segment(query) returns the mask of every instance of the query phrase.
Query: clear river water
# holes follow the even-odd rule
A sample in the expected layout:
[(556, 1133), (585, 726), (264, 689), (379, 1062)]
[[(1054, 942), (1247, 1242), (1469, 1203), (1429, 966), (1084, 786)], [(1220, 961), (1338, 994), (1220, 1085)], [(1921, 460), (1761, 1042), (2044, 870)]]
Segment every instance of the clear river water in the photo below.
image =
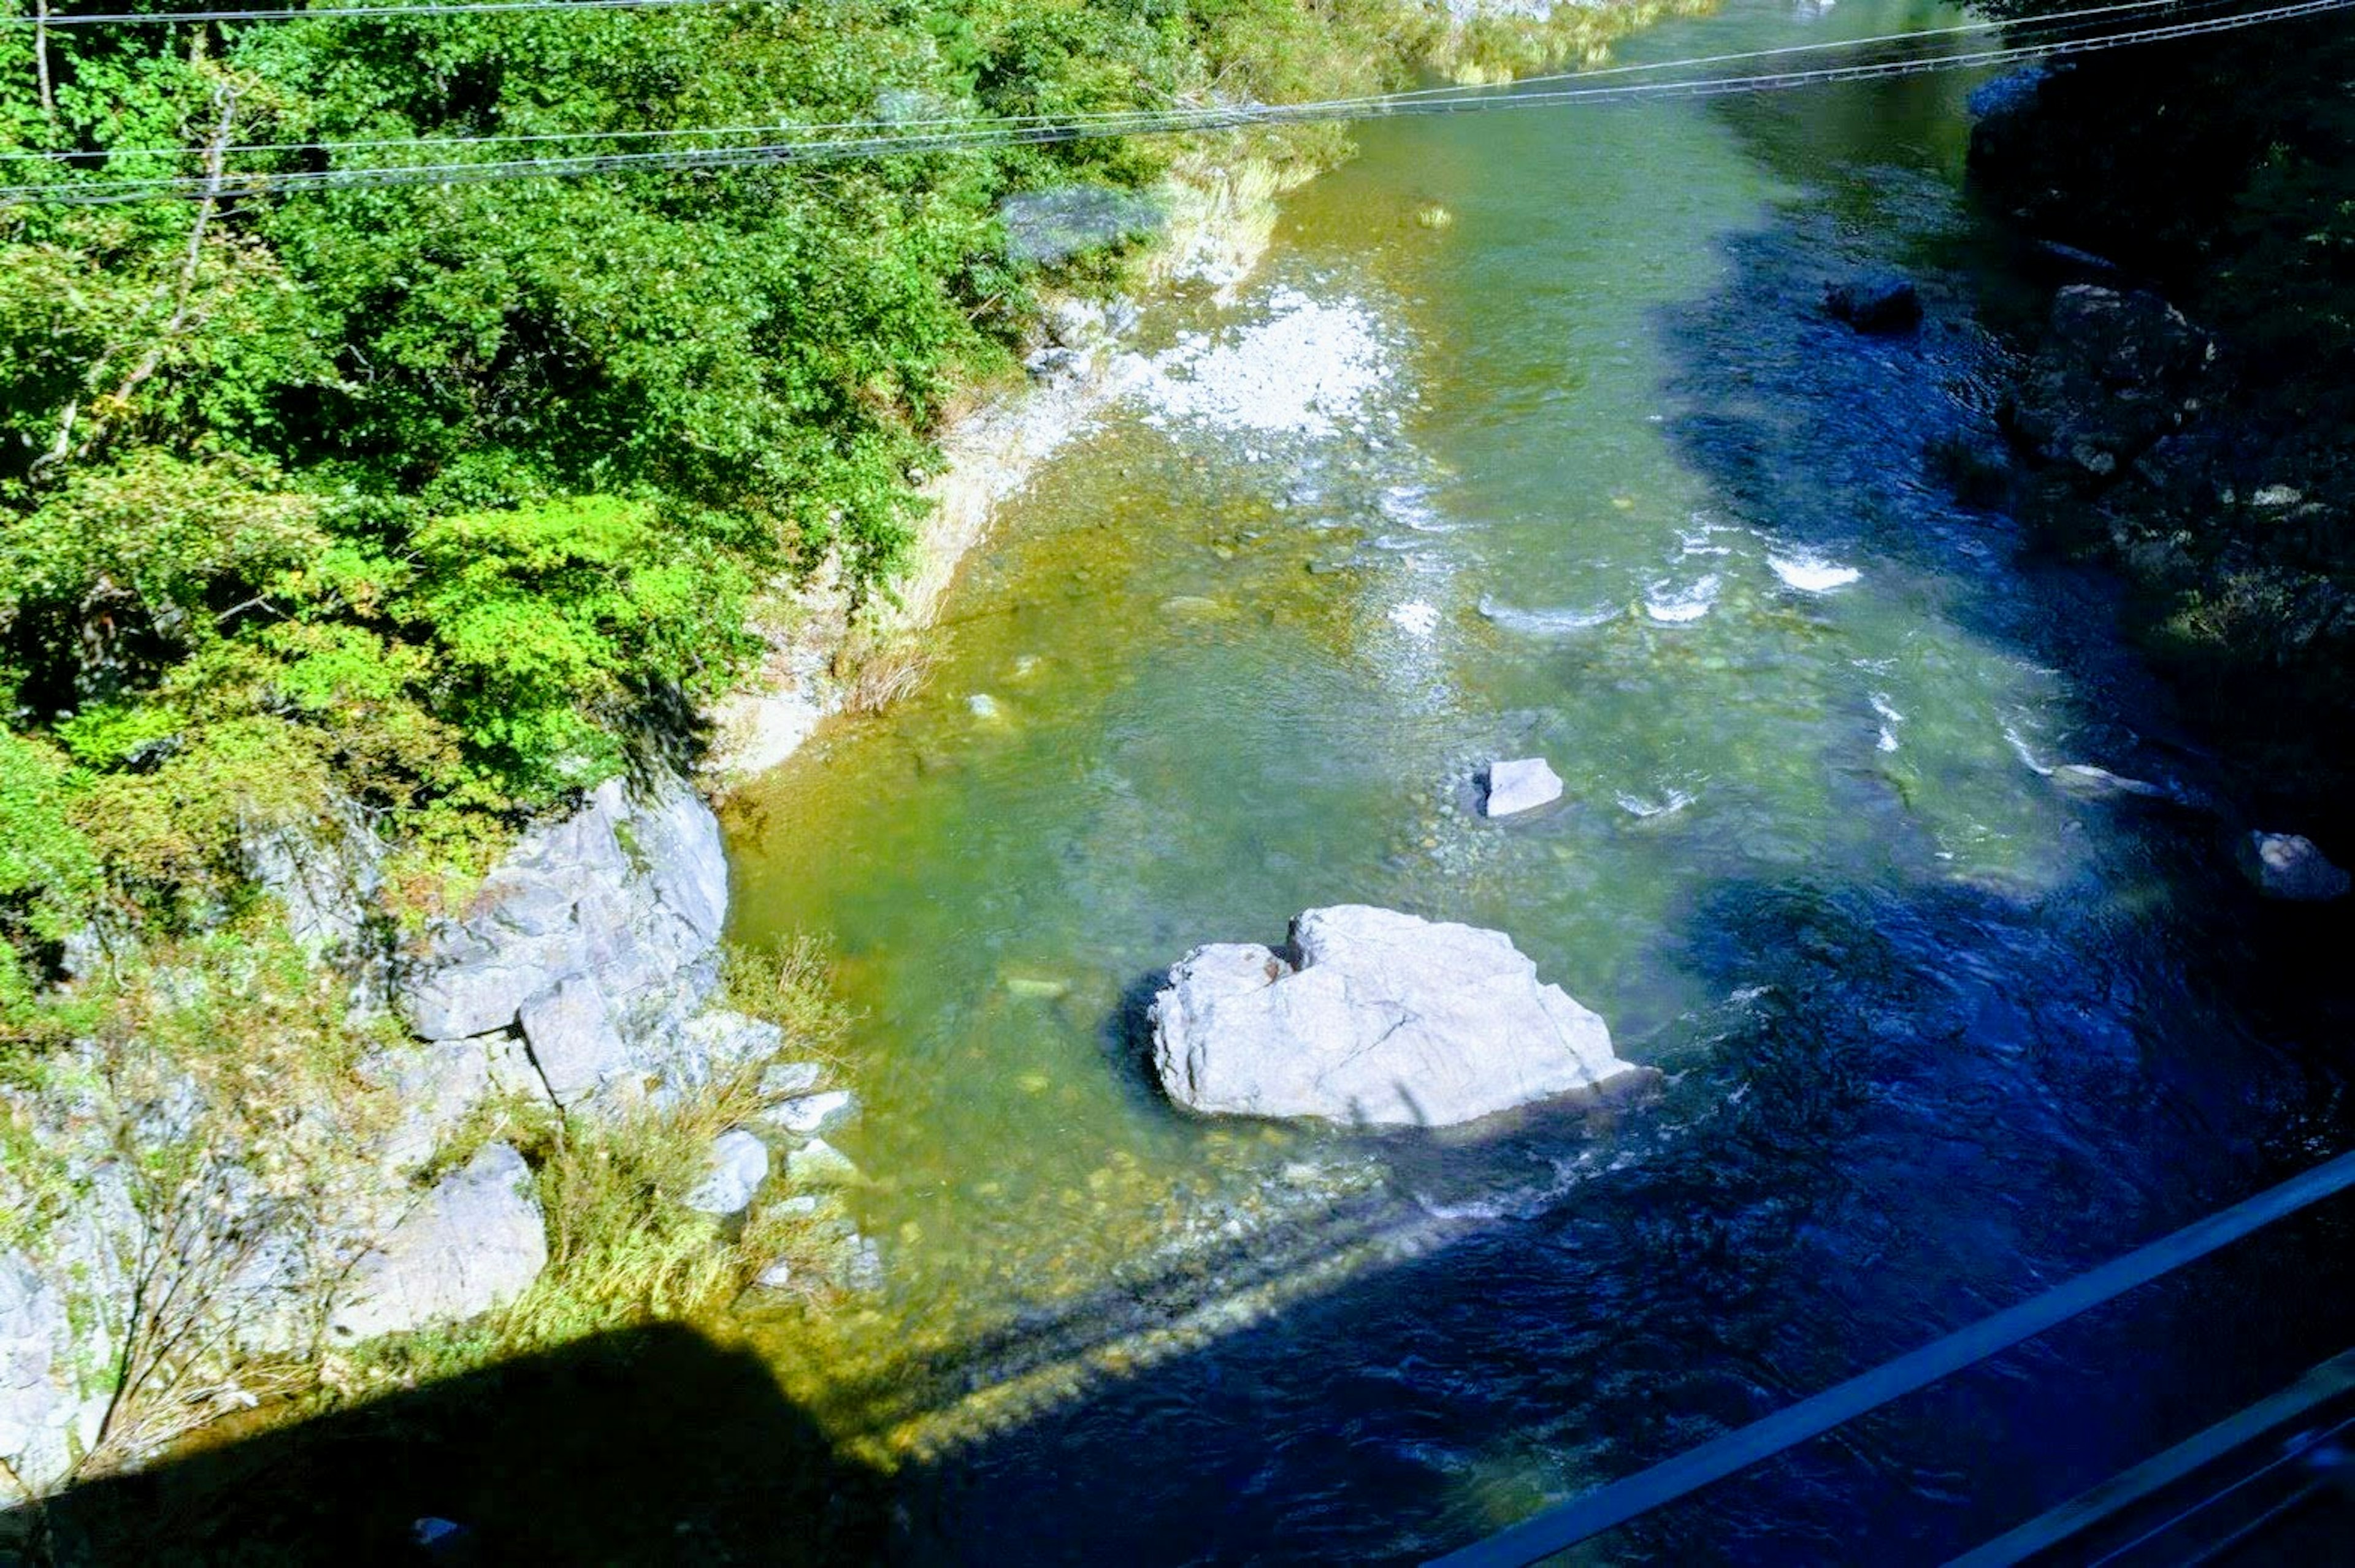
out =
[[(1924, 465), (1930, 443), (1986, 436), (2009, 293), (2002, 251), (1963, 191), (1966, 73), (1739, 99), (1538, 110), (1369, 124), (1359, 158), (1286, 199), (1272, 256), (1230, 296), (1182, 289), (1137, 329), (1129, 392), (1050, 461), (962, 572), (923, 692), (881, 716), (837, 721), (730, 811), (740, 938), (822, 933), (860, 1014), (845, 1071), (863, 1110), (835, 1140), (868, 1173), (853, 1206), (886, 1263), (882, 1290), (826, 1313), (750, 1309), (742, 1326), (844, 1450), (903, 1477), (899, 1533), (911, 1562), (1401, 1561), (1452, 1546), (1830, 1383), (2336, 1151), (2345, 1127), (2292, 912), (2259, 906), (2228, 864), (2232, 813), (2119, 637), (2104, 581), (2037, 554), (2006, 517), (1960, 505)], [(1620, 1535), (1591, 1562), (1934, 1562), (2270, 1388), (2320, 1344), (2299, 1304), (2345, 1283), (2328, 1217), (2300, 1224)], [(1186, 1118), (1152, 1089), (1136, 1024), (1154, 978), (1197, 943), (1278, 940), (1296, 911), (1350, 901), (1500, 928), (1667, 1080), (1656, 1101), (1610, 1115), (1541, 1115), (1473, 1136), (1386, 1137)], [(1861, 37), (1957, 19), (1909, 0), (1730, 4), (1626, 42), (1625, 62)], [(1928, 318), (1917, 336), (1861, 337), (1822, 315), (1823, 283), (1881, 265), (1919, 281)], [(1568, 785), (1557, 806), (1500, 823), (1475, 811), (1475, 766), (1542, 754)]]

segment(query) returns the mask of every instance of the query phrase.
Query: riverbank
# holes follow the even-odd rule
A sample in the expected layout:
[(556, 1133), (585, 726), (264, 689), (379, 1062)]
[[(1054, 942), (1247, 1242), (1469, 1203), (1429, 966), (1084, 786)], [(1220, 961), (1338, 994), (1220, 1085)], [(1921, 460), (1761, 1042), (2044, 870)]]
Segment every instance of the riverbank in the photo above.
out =
[(721, 797), (788, 760), (826, 718), (844, 711), (874, 711), (911, 692), (923, 678), (922, 635), (940, 613), (962, 562), (986, 538), (1001, 507), (1023, 492), (1039, 469), (1125, 389), (1117, 362), (1145, 302), (1181, 283), (1229, 297), (1265, 255), (1281, 196), (1316, 176), (1322, 158), (1305, 150), (1287, 158), (1268, 152), (1226, 161), (1202, 152), (1179, 162), (1156, 195), (1156, 231), (1123, 270), (1122, 288), (1105, 301), (1069, 295), (1042, 301), (1025, 385), (976, 389), (972, 411), (954, 419), (937, 438), (939, 471), (919, 489), (923, 508), (905, 569), (881, 603), (863, 603), (832, 571), (813, 584), (780, 586), (752, 623), (765, 650), (752, 671), (709, 711), (712, 743), (697, 770), (709, 790)]
[(2336, 29), (2152, 51), (2152, 59), (2019, 72), (1982, 94), (1970, 161), (1976, 184), (2019, 240), (2024, 269), (2063, 292), (2050, 315), (2022, 325), (2027, 354), (2009, 422), (2028, 465), (2017, 496), (2026, 517), (2056, 549), (2113, 567), (2134, 585), (2133, 632), (2175, 686), (2228, 785), (2258, 827), (2294, 826), (2341, 862), (2355, 855), (2343, 790), (2355, 752), (2355, 407), (2350, 407), (2340, 193), (2355, 170), (2355, 147), (2328, 128), (2343, 91), (2347, 45)]

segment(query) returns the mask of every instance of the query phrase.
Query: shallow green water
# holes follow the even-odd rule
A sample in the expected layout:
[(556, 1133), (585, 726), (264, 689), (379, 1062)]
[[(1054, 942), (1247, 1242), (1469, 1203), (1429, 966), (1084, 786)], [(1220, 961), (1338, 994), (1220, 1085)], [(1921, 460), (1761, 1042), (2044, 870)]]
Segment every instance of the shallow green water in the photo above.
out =
[[(1369, 126), (1361, 158), (1289, 200), (1272, 259), (1230, 307), (1187, 296), (1151, 312), (1135, 347), (1149, 357), (1197, 332), (1220, 347), (1306, 300), (1374, 333), (1386, 371), (1355, 423), (1308, 434), (1151, 419), (1132, 397), (1056, 457), (964, 571), (925, 691), (884, 717), (836, 722), (732, 812), (739, 937), (816, 930), (837, 944), (859, 1025), (849, 1067), (864, 1112), (837, 1140), (874, 1178), (855, 1202), (890, 1276), (878, 1302), (826, 1325), (822, 1366), (772, 1321), (792, 1381), (848, 1435), (931, 1445), (987, 1424), (986, 1388), (1102, 1339), (1023, 1335), (1058, 1301), (1091, 1304), (1206, 1239), (1248, 1237), (1273, 1196), (1295, 1246), (1337, 1185), (1398, 1221), (1442, 1209), (1413, 1151), (1304, 1132), (1186, 1121), (1151, 1093), (1122, 1024), (1142, 985), (1199, 942), (1276, 939), (1303, 907), (1360, 901), (1500, 928), (1613, 1027), (1622, 1054), (1677, 1072), (1703, 1063), (1751, 998), (1693, 950), (1694, 910), (1723, 887), (1805, 877), (1870, 887), (1960, 886), (2031, 901), (2106, 853), (2110, 806), (2058, 792), (2037, 766), (2084, 757), (2066, 688), (2000, 630), (2006, 580), (1961, 513), (1916, 479), (1924, 436), (1963, 415), (1935, 376), (1969, 373), (1977, 347), (1951, 334), (1931, 350), (1846, 338), (1817, 399), (1796, 402), (1715, 353), (1727, 317), (1679, 315), (1739, 285), (1739, 240), (1806, 213), (1817, 247), (1761, 319), (1813, 314), (1816, 272), (1952, 240), (1965, 81), (1941, 77), (1728, 110), (1690, 103), (1468, 116)], [(1657, 29), (1624, 55), (1658, 59), (1935, 25), (1947, 11), (1881, 3), (1807, 17), (1760, 5)], [(1544, 755), (1568, 784), (1559, 805), (1502, 824), (1475, 815), (1472, 770), (1492, 756)], [(1866, 405), (1849, 397), (1890, 355), (1927, 354), (1923, 407)], [(1556, 1175), (1612, 1158), (1614, 1129), (1588, 1126), (1547, 1146)], [(1450, 1167), (1451, 1189), (1505, 1190), (1532, 1179), (1524, 1147), (1495, 1168)], [(1359, 1265), (1340, 1242), (1273, 1273), (1322, 1291)], [(1211, 1277), (1176, 1307), (1124, 1307), (1124, 1332), (1228, 1289)], [(1785, 581), (1770, 561), (1856, 575), (1812, 592)], [(1021, 1399), (1052, 1402), (1077, 1385), (1050, 1377)], [(1762, 443), (1778, 468), (1747, 473)]]

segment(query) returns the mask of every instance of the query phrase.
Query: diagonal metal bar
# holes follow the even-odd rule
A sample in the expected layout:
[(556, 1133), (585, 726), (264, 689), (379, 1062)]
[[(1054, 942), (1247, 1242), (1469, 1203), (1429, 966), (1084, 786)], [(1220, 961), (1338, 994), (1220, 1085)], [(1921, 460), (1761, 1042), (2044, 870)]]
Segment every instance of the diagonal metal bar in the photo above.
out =
[(1433, 1561), (1433, 1568), (1521, 1568), (1723, 1479), (2024, 1341), (2355, 1185), (2355, 1152), (2350, 1152), (2016, 1305), (1758, 1421), (1636, 1474), (1553, 1507), (1516, 1526)]

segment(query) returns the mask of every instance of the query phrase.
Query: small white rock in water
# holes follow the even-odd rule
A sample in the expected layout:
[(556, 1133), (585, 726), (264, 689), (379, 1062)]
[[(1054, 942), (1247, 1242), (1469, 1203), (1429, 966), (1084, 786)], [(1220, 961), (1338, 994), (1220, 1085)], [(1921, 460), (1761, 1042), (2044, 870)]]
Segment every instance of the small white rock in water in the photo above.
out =
[(1860, 580), (1861, 574), (1859, 570), (1812, 556), (1785, 557), (1770, 554), (1767, 559), (1770, 568), (1785, 585), (1801, 592), (1818, 593), (1851, 584)]
[(2249, 835), (2259, 887), (2268, 896), (2298, 901), (2319, 901), (2336, 899), (2350, 891), (2350, 873), (2330, 861), (2310, 840), (2302, 836), (2258, 831)]
[(1497, 817), (1529, 810), (1558, 799), (1563, 793), (1562, 782), (1543, 758), (1497, 761), (1488, 767), (1487, 791), (1483, 803), (1484, 815)]
[(1440, 618), (1437, 609), (1426, 602), (1416, 600), (1394, 606), (1389, 613), (1390, 620), (1410, 635), (1420, 638), (1429, 638), (1436, 630)]
[(975, 693), (967, 698), (967, 707), (975, 717), (986, 720), (999, 717), (1000, 709), (995, 699), (986, 693)]
[(822, 1138), (814, 1138), (787, 1157), (787, 1173), (789, 1180), (797, 1187), (820, 1187), (847, 1185), (860, 1180), (861, 1174), (855, 1163)]
[(684, 1200), (687, 1207), (703, 1213), (724, 1216), (738, 1213), (748, 1207), (769, 1171), (769, 1153), (757, 1136), (740, 1128), (723, 1134), (711, 1144), (707, 1179)]
[(753, 1282), (757, 1288), (777, 1291), (788, 1289), (794, 1279), (794, 1271), (788, 1260), (781, 1259), (773, 1262), (762, 1270)]
[(1689, 587), (1679, 591), (1667, 592), (1657, 586), (1647, 594), (1644, 605), (1646, 615), (1655, 622), (1672, 624), (1687, 624), (1699, 620), (1707, 613), (1714, 603), (1721, 586), (1721, 579), (1712, 572)]
[(763, 1072), (760, 1081), (760, 1091), (765, 1096), (779, 1097), (805, 1093), (815, 1089), (823, 1076), (823, 1068), (817, 1062), (788, 1062), (773, 1065)]
[(2094, 765), (2080, 763), (2061, 763), (2044, 771), (2044, 774), (2057, 787), (2068, 793), (2093, 797), (2127, 795), (2149, 798), (2167, 798), (2170, 793), (2163, 786), (2121, 775)]
[(796, 1136), (815, 1134), (854, 1112), (856, 1103), (854, 1095), (847, 1090), (836, 1090), (792, 1098), (766, 1111), (762, 1119)]

